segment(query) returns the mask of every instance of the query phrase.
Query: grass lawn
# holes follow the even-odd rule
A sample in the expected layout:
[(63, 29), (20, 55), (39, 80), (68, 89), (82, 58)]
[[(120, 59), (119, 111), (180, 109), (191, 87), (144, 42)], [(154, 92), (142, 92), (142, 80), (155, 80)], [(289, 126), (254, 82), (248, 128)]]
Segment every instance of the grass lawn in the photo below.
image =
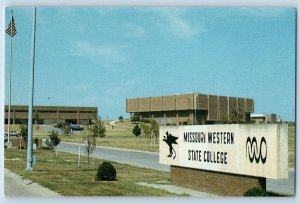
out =
[[(112, 126), (108, 124), (108, 121), (104, 121), (106, 130), (106, 136), (102, 138), (98, 138), (97, 141), (97, 145), (100, 146), (118, 147), (119, 148), (131, 149), (144, 151), (157, 152), (159, 151), (159, 141), (157, 140), (155, 147), (151, 147), (149, 140), (149, 139), (145, 138), (143, 134), (137, 137), (132, 133), (132, 130), (135, 124), (133, 124), (129, 121), (119, 122), (115, 123), (118, 125), (124, 126), (126, 127), (121, 127), (115, 126), (113, 129)], [(65, 135), (61, 136), (62, 140), (63, 141), (79, 143), (82, 143), (84, 139), (84, 135), (77, 133), (79, 134), (75, 134)]]
[(288, 142), (289, 146), (288, 144), (288, 155), (289, 153), (288, 158), (289, 168), (294, 168), (295, 166), (295, 125), (293, 124), (294, 125), (289, 125), (289, 129), (288, 132), (289, 130)]
[(51, 158), (51, 151), (49, 150), (40, 149), (34, 150), (38, 160), (37, 164), (33, 164), (34, 171), (30, 172), (25, 172), (26, 162), (26, 150), (10, 149), (5, 149), (5, 168), (9, 169), (18, 174), (39, 184), (57, 192), (65, 196), (178, 196), (177, 194), (173, 194), (165, 191), (147, 187), (140, 186), (135, 184), (137, 182), (142, 182), (155, 183), (159, 181), (170, 181), (170, 173), (136, 167), (124, 164), (112, 163), (116, 169), (117, 173), (117, 181), (95, 181), (97, 167), (104, 161), (95, 159), (95, 165), (90, 164), (90, 169), (87, 168), (87, 157), (81, 157), (82, 163), (78, 169), (77, 162), (78, 157), (76, 155), (59, 152), (58, 154), (58, 158)]

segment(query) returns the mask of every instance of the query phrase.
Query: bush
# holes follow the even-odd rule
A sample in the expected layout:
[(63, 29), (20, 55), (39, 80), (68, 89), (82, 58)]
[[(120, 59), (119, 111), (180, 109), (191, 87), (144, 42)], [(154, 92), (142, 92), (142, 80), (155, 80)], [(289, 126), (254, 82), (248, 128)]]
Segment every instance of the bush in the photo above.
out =
[(141, 122), (144, 123), (150, 123), (152, 121), (148, 119), (141, 119)]
[(132, 132), (135, 136), (139, 136), (141, 133), (141, 128), (137, 125), (135, 125), (132, 131)]
[(131, 122), (135, 123), (140, 122), (140, 116), (138, 115), (133, 115), (131, 118)]
[(169, 126), (176, 126), (176, 123), (167, 123), (164, 125)]
[(65, 123), (57, 123), (54, 127), (62, 129), (66, 127), (68, 125)]
[(267, 196), (267, 194), (265, 190), (255, 187), (251, 189), (249, 189), (246, 193), (245, 191), (244, 196)]
[(114, 167), (111, 163), (107, 162), (103, 162), (98, 168), (97, 175), (96, 174), (96, 179), (97, 181), (102, 180), (115, 180), (116, 178), (116, 171)]

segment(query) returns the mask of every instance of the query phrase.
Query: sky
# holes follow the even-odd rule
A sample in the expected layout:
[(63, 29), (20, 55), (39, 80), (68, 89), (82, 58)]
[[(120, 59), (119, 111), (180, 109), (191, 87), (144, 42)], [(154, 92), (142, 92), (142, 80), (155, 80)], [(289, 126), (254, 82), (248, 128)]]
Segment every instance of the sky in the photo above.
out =
[[(126, 110), (126, 98), (168, 95), (191, 92), (216, 95), (253, 98), (255, 102), (255, 113), (274, 113), (289, 121), (295, 121), (295, 9), (287, 8), (174, 8), (120, 7), (76, 8), (67, 7), (37, 8), (34, 105), (67, 106), (96, 106), (102, 118), (116, 119), (121, 115), (126, 118), (130, 117)], [(29, 105), (29, 93), (31, 61), (32, 15), (32, 8), (23, 8), (17, 7), (13, 9), (17, 33), (13, 41), (12, 105)], [(8, 104), (8, 90), (10, 37), (6, 34), (6, 71), (5, 104)], [(11, 8), (6, 9), (6, 25), (9, 25)]]

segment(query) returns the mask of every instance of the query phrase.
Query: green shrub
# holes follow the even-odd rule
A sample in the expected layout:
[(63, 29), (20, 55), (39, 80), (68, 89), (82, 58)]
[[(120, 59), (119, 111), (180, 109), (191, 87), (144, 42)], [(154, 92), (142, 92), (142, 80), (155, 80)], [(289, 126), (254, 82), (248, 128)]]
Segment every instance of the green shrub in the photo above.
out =
[(267, 194), (265, 190), (255, 187), (251, 189), (249, 189), (246, 193), (245, 191), (244, 196), (267, 196)]
[(71, 132), (70, 128), (67, 126), (66, 126), (62, 128), (63, 130), (63, 134), (65, 135), (69, 135)]
[(57, 123), (54, 127), (62, 129), (66, 127), (67, 126), (66, 123)]
[(169, 126), (176, 126), (176, 123), (167, 123), (164, 125)]
[(97, 175), (96, 174), (96, 179), (97, 181), (102, 180), (115, 180), (116, 178), (116, 171), (114, 167), (111, 163), (107, 162), (103, 162), (98, 168)]
[(259, 188), (255, 187), (251, 189), (250, 189), (246, 192), (245, 192), (243, 196), (259, 196), (264, 197), (268, 196), (275, 197), (285, 197), (286, 195), (276, 193), (272, 192), (269, 192)]
[(133, 115), (131, 118), (131, 122), (135, 123), (136, 124), (138, 122), (140, 122), (140, 116), (138, 115)]
[(141, 122), (144, 123), (150, 123), (152, 121), (149, 119), (141, 119)]
[(139, 136), (141, 133), (141, 127), (140, 129), (139, 125), (135, 125), (132, 131), (132, 132), (135, 136)]

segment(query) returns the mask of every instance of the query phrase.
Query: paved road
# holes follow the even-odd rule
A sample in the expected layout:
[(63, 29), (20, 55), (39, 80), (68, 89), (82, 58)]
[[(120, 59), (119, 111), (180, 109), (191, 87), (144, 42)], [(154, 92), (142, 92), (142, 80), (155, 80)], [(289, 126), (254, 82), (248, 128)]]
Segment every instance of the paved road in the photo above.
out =
[[(115, 161), (119, 163), (129, 164), (131, 165), (153, 169), (161, 171), (170, 172), (170, 166), (166, 165), (159, 164), (159, 157), (158, 153), (150, 153), (141, 151), (131, 150), (127, 150), (119, 148), (103, 147), (97, 147), (93, 157), (97, 158)], [(294, 195), (294, 170), (290, 168), (289, 173), (289, 178), (287, 179), (279, 180), (267, 179), (267, 184), (266, 186), (268, 191), (276, 192), (285, 194), (290, 195)], [(78, 154), (79, 149), (79, 144), (62, 142), (59, 144), (58, 151), (70, 152), (68, 153)], [(81, 152), (84, 156), (84, 148), (81, 144)]]
[[(93, 154), (94, 157), (118, 162), (119, 163), (128, 164), (140, 167), (148, 168), (157, 170), (162, 171), (169, 172), (170, 170), (170, 166), (166, 165), (159, 164), (158, 159), (158, 153), (154, 153), (141, 151), (128, 150), (119, 148), (103, 147), (97, 147), (95, 152)], [(73, 143), (61, 142), (58, 147), (58, 151), (69, 152), (69, 153), (78, 154), (79, 150), (79, 146), (81, 146), (81, 154), (84, 155), (84, 147), (82, 143), (82, 145)]]
[(53, 130), (58, 132), (58, 134), (62, 134), (64, 132), (59, 128), (55, 128), (54, 126), (48, 125), (39, 125), (41, 129), (48, 131), (46, 132), (51, 132)]

